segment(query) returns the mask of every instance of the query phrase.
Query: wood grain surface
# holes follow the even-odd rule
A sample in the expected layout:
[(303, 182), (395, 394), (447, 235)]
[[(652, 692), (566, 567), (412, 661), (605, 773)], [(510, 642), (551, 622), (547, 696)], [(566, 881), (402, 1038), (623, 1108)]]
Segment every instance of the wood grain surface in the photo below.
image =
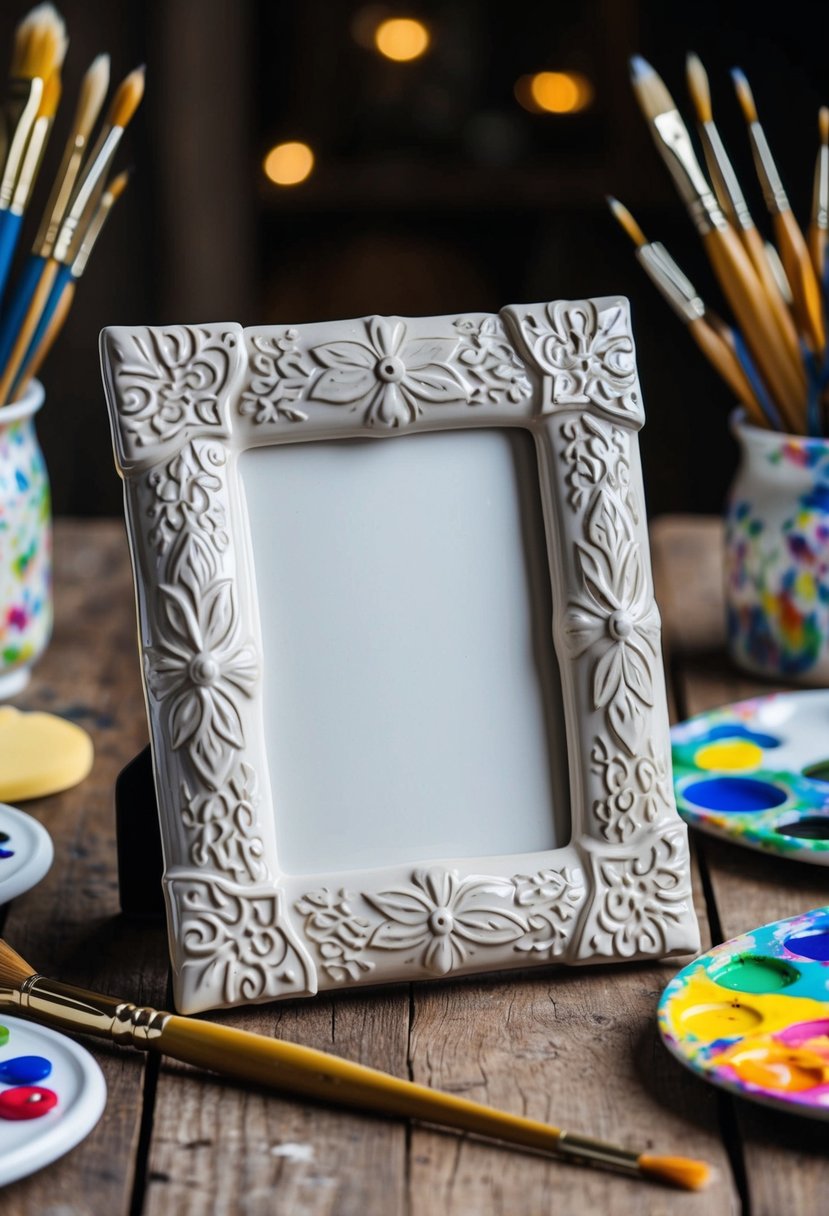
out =
[[(678, 1066), (659, 1043), (654, 1014), (658, 997), (676, 963), (563, 969), (346, 993), (214, 1015), (217, 1020), (319, 1047), (394, 1073), (639, 1149), (704, 1157), (717, 1167), (717, 1179), (702, 1197), (506, 1149), (464, 1136), (278, 1097), (87, 1041), (105, 1071), (110, 1096), (103, 1120), (86, 1141), (62, 1160), (0, 1193), (2, 1216), (266, 1216), (532, 1216), (544, 1212), (663, 1216), (825, 1212), (818, 1186), (825, 1158), (819, 1126), (732, 1101)], [(57, 632), (20, 705), (48, 709), (80, 722), (93, 734), (97, 756), (92, 776), (73, 792), (26, 804), (53, 834), (57, 858), (48, 878), (5, 910), (5, 936), (39, 969), (70, 981), (163, 1007), (168, 1001), (168, 969), (163, 927), (119, 916), (115, 872), (113, 793), (115, 774), (146, 742), (127, 548), (121, 524), (60, 522), (56, 531)], [(718, 579), (720, 534), (714, 521), (665, 519), (654, 527), (654, 559), (669, 649), (676, 712), (683, 715), (757, 689), (731, 672), (722, 655), (722, 605)], [(699, 838), (695, 888), (704, 945), (827, 900), (821, 872)]]

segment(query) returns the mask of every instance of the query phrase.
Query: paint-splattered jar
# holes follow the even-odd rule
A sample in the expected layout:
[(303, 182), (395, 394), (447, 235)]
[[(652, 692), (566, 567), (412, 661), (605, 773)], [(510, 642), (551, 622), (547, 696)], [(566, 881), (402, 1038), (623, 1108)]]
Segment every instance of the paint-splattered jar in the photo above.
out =
[(34, 416), (43, 404), (44, 392), (40, 382), (32, 381), (20, 401), (0, 407), (0, 700), (14, 695), (27, 683), (30, 668), (45, 648), (50, 635), (52, 622), (51, 568), (51, 520), (49, 483), (46, 468), (35, 430)]
[(739, 410), (732, 417), (732, 429), (741, 447), (741, 463), (730, 492), (726, 521), (726, 589), (729, 647), (735, 662), (753, 673), (806, 684), (829, 685), (829, 439), (785, 435), (748, 424)]

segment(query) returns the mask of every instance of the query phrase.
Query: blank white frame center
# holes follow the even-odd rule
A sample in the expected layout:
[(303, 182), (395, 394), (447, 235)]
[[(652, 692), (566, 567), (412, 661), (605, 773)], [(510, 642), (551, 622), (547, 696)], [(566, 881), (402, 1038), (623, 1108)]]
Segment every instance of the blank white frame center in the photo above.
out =
[(552, 643), (551, 594), (534, 444), (527, 431), (491, 430), (410, 436), (392, 446), (369, 440), (335, 441), (244, 453), (239, 464), (251, 524), (265, 671), (264, 723), (269, 754), (280, 864), (288, 874), (356, 869), (469, 853), (482, 856), (549, 850), (566, 842), (570, 828), (559, 674)]

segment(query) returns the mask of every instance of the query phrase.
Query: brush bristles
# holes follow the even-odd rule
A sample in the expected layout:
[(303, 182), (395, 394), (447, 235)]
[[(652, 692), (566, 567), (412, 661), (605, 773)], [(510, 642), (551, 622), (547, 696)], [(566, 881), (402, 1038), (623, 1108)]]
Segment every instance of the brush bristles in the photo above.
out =
[(110, 196), (113, 203), (119, 198), (126, 188), (131, 174), (131, 170), (127, 169), (118, 174), (106, 187), (106, 193)]
[(108, 126), (124, 128), (130, 121), (142, 99), (145, 85), (145, 67), (141, 66), (129, 74), (120, 85), (113, 99), (107, 119)]
[(14, 951), (10, 948), (6, 942), (0, 939), (0, 989), (19, 989), (25, 980), (36, 973), (34, 969)]
[(100, 54), (94, 60), (83, 77), (74, 122), (74, 133), (86, 141), (99, 114), (109, 87), (110, 77), (110, 58), (108, 54)]
[(28, 79), (39, 77), (45, 80), (61, 62), (67, 46), (64, 22), (52, 4), (41, 4), (31, 11), (16, 30), (11, 72), (13, 78)]
[(711, 1168), (705, 1163), (697, 1160), (681, 1157), (662, 1157), (643, 1154), (638, 1159), (637, 1164), (641, 1173), (670, 1183), (681, 1188), (691, 1190), (700, 1190), (710, 1182), (712, 1174)]
[(614, 216), (620, 225), (637, 247), (641, 247), (648, 243), (644, 233), (629, 210), (618, 200), (608, 195), (606, 200)]
[(689, 53), (686, 58), (686, 75), (689, 92), (700, 123), (707, 123), (712, 121), (712, 113), (709, 80), (705, 69), (697, 54)]
[(662, 80), (649, 63), (638, 55), (631, 58), (630, 63), (631, 81), (641, 108), (648, 119), (653, 120), (661, 114), (677, 109), (676, 105)]
[(737, 97), (747, 123), (753, 123), (758, 121), (757, 112), (752, 92), (745, 74), (739, 68), (733, 68), (731, 74)]
[(38, 117), (53, 118), (59, 105), (62, 89), (61, 75), (59, 70), (54, 70), (45, 82), (44, 88), (38, 113)]
[(820, 142), (824, 146), (829, 145), (829, 107), (824, 106), (819, 109), (818, 121)]

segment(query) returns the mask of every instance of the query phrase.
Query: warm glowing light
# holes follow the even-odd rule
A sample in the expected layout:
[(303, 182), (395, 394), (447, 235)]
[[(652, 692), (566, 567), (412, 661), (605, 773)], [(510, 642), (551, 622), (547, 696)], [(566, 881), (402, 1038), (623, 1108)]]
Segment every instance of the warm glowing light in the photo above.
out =
[(528, 76), (521, 77), (516, 83), (515, 94), (522, 107), (537, 113), (571, 114), (580, 111), (589, 106), (593, 99), (594, 91), (591, 82), (582, 73), (572, 72), (547, 71)]
[(306, 180), (314, 168), (314, 154), (309, 146), (301, 142), (285, 142), (277, 145), (271, 149), (264, 161), (264, 170), (268, 178), (277, 185), (284, 186), (296, 185)]
[(427, 50), (430, 40), (429, 31), (422, 22), (409, 18), (391, 18), (381, 22), (375, 31), (374, 38), (376, 49), (388, 59), (400, 62), (410, 61), (419, 57)]

